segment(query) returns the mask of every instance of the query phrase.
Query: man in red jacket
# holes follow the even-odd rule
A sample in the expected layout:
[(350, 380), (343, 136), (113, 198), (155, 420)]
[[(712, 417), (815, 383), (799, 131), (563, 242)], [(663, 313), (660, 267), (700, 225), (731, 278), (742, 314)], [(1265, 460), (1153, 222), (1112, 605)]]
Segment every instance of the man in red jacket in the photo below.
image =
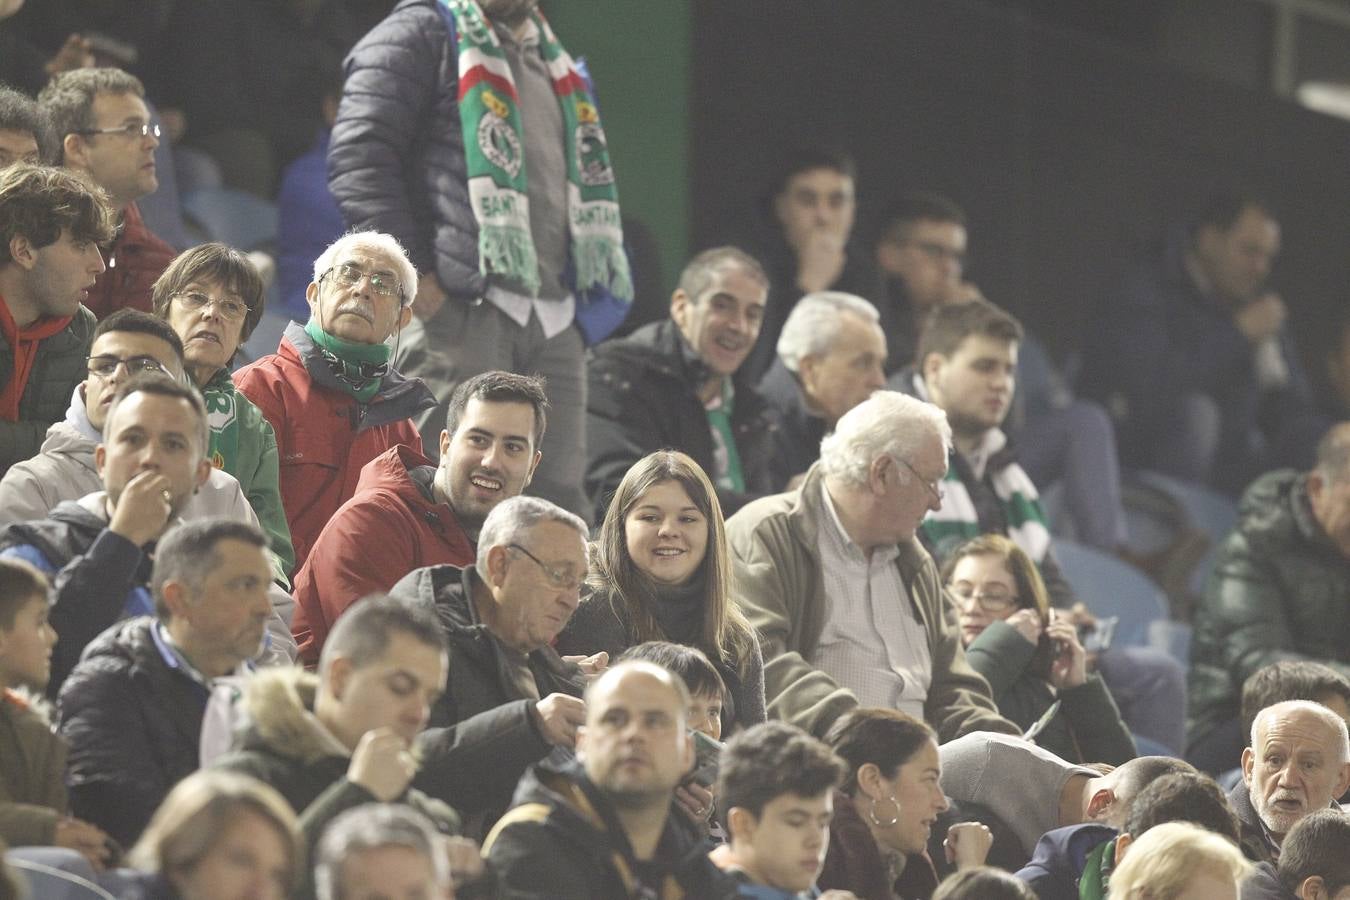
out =
[[(306, 296), (312, 313), (306, 325), (290, 323), (277, 351), (234, 373), (236, 388), (259, 408), (275, 431), (279, 456), (282, 500), (291, 534), (297, 567), (302, 567), (321, 531), (341, 506), (355, 494), (364, 466), (399, 443), (421, 455), (422, 441), (410, 417), (436, 402), (421, 380), (405, 378), (391, 366), (392, 350), (386, 342), (408, 323), (417, 289), (416, 272), (396, 239), (377, 232), (352, 232), (338, 239), (319, 256)], [(365, 552), (386, 552), (383, 541), (365, 546)]]
[(50, 118), (53, 131), (59, 140), (57, 163), (83, 173), (107, 191), (121, 218), (118, 233), (106, 253), (107, 266), (84, 304), (100, 319), (122, 307), (151, 312), (151, 286), (176, 255), (176, 251), (146, 227), (135, 201), (159, 188), (153, 154), (159, 143), (159, 126), (152, 123), (140, 80), (117, 68), (83, 68), (57, 74), (41, 92), (37, 101)]
[(445, 429), (439, 435), (440, 462), (436, 465), (405, 445), (389, 449), (364, 467), (356, 493), (325, 526), (295, 580), (296, 611), (292, 626), (304, 664), (314, 666), (335, 619), (354, 603), (368, 594), (387, 591), (414, 568), (443, 564), (463, 567), (474, 563), (477, 535), (488, 513), (504, 500), (518, 495), (528, 486), (541, 456), (539, 448), (545, 430), (547, 405), (542, 378), (491, 370), (461, 383), (451, 397)]

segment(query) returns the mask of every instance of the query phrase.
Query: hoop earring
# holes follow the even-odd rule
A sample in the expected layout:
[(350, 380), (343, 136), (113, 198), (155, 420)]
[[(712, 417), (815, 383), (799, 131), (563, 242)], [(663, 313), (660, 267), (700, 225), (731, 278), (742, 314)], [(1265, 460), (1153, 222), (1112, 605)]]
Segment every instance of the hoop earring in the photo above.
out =
[(872, 824), (877, 827), (888, 827), (894, 825), (899, 821), (900, 815), (900, 805), (893, 794), (888, 798), (895, 808), (895, 814), (888, 822), (883, 822), (878, 819), (876, 813), (877, 799), (871, 798), (871, 806), (869, 810), (869, 818)]

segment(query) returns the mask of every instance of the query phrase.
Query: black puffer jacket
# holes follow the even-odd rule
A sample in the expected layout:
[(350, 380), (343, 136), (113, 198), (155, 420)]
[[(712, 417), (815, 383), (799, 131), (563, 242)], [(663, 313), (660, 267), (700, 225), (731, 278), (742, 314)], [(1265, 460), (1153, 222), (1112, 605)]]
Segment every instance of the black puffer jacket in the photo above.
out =
[(457, 99), (458, 65), (445, 20), (435, 0), (404, 0), (356, 45), (345, 62), (346, 80), (329, 148), (329, 187), (350, 226), (390, 233), (404, 246), (419, 273), (435, 271), (443, 288), (453, 297), (468, 299), (481, 297), (486, 283), (479, 270), (478, 231), (467, 188), (467, 171)]
[(1293, 470), (1281, 470), (1262, 476), (1249, 487), (1241, 501), (1238, 525), (1221, 546), (1203, 601), (1196, 613), (1189, 680), (1189, 733), (1194, 739), (1239, 716), (1242, 686), (1247, 677), (1266, 665), (1281, 660), (1309, 660), (1324, 663), (1350, 677), (1350, 561), (1340, 553), (1313, 516), (1307, 495), (1306, 476)]
[(172, 786), (198, 768), (201, 726), (208, 698), (207, 689), (182, 670), (158, 638), (153, 617), (139, 617), (116, 624), (93, 641), (61, 690), (59, 701), (60, 733), (69, 745), (68, 780), (72, 814), (100, 826), (125, 847), (132, 845)]
[[(670, 319), (642, 327), (627, 337), (605, 342), (594, 349), (588, 358), (587, 441), (588, 455), (585, 487), (596, 509), (596, 521), (602, 520), (611, 496), (629, 467), (649, 453), (670, 447), (687, 453), (712, 477), (715, 445), (705, 410), (697, 395), (697, 387), (709, 374)], [(717, 490), (723, 513), (729, 517), (745, 503), (776, 490), (773, 457), (778, 423), (767, 402), (743, 376), (743, 366), (733, 381), (735, 391), (731, 422), (746, 484), (745, 493)]]
[[(96, 321), (93, 314), (81, 305), (66, 328), (40, 342), (20, 400), (18, 422), (0, 421), (0, 476), (14, 464), (38, 454), (49, 427), (63, 418), (76, 385), (85, 379), (86, 372), (85, 361), (91, 344)], [(0, 339), (0, 385), (7, 384), (14, 373), (13, 349), (8, 342)]]
[[(433, 709), (429, 728), (419, 739), (424, 764), (414, 784), (432, 795), (445, 798), (470, 817), (465, 833), (478, 838), (507, 808), (517, 783), (530, 764), (541, 760), (553, 750), (536, 728), (529, 710), (534, 701), (524, 696), (507, 673), (498, 643), (478, 617), (469, 596), (477, 574), (473, 569), (439, 565), (415, 570), (395, 584), (389, 594), (433, 607), (446, 630), (450, 663), (447, 689)], [(557, 692), (580, 697), (585, 681), (576, 665), (563, 661), (551, 647), (545, 646), (529, 654), (529, 664), (541, 698)]]

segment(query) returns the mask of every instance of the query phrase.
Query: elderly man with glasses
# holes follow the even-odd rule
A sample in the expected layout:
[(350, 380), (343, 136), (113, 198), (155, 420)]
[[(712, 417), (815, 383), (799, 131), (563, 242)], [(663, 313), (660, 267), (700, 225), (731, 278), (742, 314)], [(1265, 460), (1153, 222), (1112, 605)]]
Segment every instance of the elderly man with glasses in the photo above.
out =
[(396, 239), (377, 232), (352, 232), (333, 242), (315, 262), (314, 277), (305, 294), (312, 313), (306, 324), (290, 323), (276, 352), (237, 371), (233, 380), (240, 393), (260, 409), (275, 432), (279, 455), (281, 493), (292, 541), (297, 569), (303, 565), (324, 526), (356, 491), (363, 467), (399, 443), (420, 454), (423, 443), (410, 417), (434, 405), (434, 397), (421, 381), (404, 377), (390, 365), (398, 333), (408, 323), (417, 287), (416, 272)]
[(85, 174), (107, 192), (121, 220), (115, 237), (106, 248), (107, 268), (83, 302), (100, 319), (123, 307), (149, 312), (151, 308), (151, 286), (175, 256), (175, 249), (148, 229), (135, 202), (159, 189), (153, 153), (159, 144), (160, 128), (152, 122), (141, 81), (117, 68), (83, 68), (56, 74), (39, 95), (38, 103), (50, 118), (52, 129), (58, 139), (57, 162), (66, 168)]
[(433, 795), (450, 797), (466, 819), (466, 835), (481, 838), (509, 804), (516, 785), (525, 770), (557, 748), (570, 753), (586, 714), (581, 697), (588, 677), (604, 666), (595, 660), (563, 660), (550, 645), (576, 609), (587, 570), (587, 527), (580, 518), (541, 498), (521, 496), (502, 501), (488, 514), (480, 531), (475, 564), (461, 569), (447, 564), (417, 569), (394, 585), (391, 596), (435, 607), (451, 646), (448, 688), (432, 710), (430, 725), (441, 727), (427, 753), (454, 762), (423, 772), (438, 783), (418, 784)]

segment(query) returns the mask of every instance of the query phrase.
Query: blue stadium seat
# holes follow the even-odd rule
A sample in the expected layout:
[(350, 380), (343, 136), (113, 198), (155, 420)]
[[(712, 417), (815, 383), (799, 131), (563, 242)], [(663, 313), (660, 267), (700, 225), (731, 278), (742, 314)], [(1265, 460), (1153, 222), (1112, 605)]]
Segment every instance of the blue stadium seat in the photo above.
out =
[(276, 241), (278, 226), (278, 213), (275, 205), (246, 192), (226, 187), (198, 189), (183, 195), (181, 202), (188, 223), (201, 232), (205, 240), (223, 242), (244, 251), (266, 248)]
[(1149, 646), (1150, 623), (1168, 618), (1168, 607), (1166, 598), (1158, 587), (1139, 570), (1113, 556), (1070, 540), (1057, 540), (1054, 544), (1054, 553), (1061, 566), (1065, 577), (1076, 594), (1098, 618), (1118, 616), (1120, 620), (1113, 641), (1113, 646)]

